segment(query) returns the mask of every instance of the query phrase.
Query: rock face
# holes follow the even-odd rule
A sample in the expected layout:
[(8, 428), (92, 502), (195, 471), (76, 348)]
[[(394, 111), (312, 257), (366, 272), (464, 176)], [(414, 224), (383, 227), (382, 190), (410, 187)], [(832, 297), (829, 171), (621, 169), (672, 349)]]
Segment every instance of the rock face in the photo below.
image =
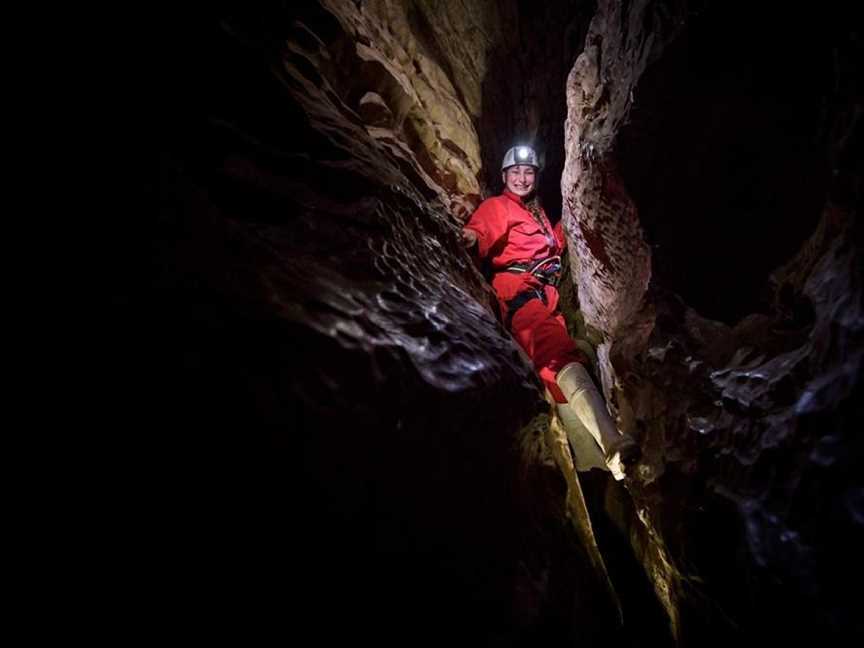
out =
[(322, 7), (338, 25), (324, 43), (315, 32), (316, 24), (301, 16), (297, 28), (308, 35), (309, 43), (298, 47), (296, 38), (289, 41), (286, 67), (298, 62), (303, 67), (312, 67), (329, 82), (347, 109), (357, 111), (366, 118), (370, 116), (370, 89), (376, 94), (377, 111), (364, 121), (369, 134), (419, 176), (418, 180), (448, 208), (455, 202), (467, 200), (476, 207), (480, 192), (477, 178), (480, 168), (480, 150), (474, 122), (481, 109), (479, 91), (492, 38), (482, 31), (484, 25), (498, 25), (494, 3), (480, 3), (471, 9), (449, 3), (439, 6), (435, 3), (382, 1), (362, 3), (324, 2)]
[[(840, 591), (861, 576), (862, 512), (860, 413), (862, 347), (861, 162), (851, 146), (860, 136), (861, 86), (854, 72), (858, 42), (846, 16), (789, 14), (794, 27), (777, 37), (771, 11), (717, 3), (590, 3), (323, 1), (225, 12), (194, 20), (169, 43), (165, 120), (160, 147), (159, 212), (145, 235), (152, 246), (145, 292), (117, 294), (129, 320), (143, 329), (139, 401), (126, 408), (151, 430), (172, 420), (188, 429), (262, 431), (274, 450), (272, 479), (249, 502), (262, 508), (250, 550), (279, 592), (256, 595), (253, 605), (285, 637), (314, 631), (322, 640), (370, 639), (384, 645), (609, 643), (701, 646), (807, 637), (848, 638), (856, 631), (857, 606)], [(591, 472), (576, 481), (560, 468), (568, 462), (548, 428), (547, 408), (531, 366), (496, 319), (491, 291), (458, 240), (461, 221), (498, 184), (500, 156), (517, 139), (536, 145), (545, 161), (540, 195), (555, 218), (561, 196), (578, 301), (612, 411), (644, 447), (645, 460), (626, 490)], [(252, 577), (232, 591), (264, 592)], [(581, 502), (587, 502), (595, 528), (587, 532)]]
[[(848, 638), (856, 632), (854, 605), (838, 596), (861, 576), (848, 538), (860, 539), (860, 481), (850, 470), (863, 450), (854, 432), (858, 425), (862, 350), (861, 229), (854, 206), (861, 190), (860, 162), (850, 162), (851, 116), (861, 110), (860, 84), (848, 84), (853, 40), (843, 40), (842, 17), (793, 15), (782, 37), (768, 38), (774, 14), (756, 11), (744, 20), (734, 8), (709, 5), (696, 14), (650, 2), (600, 4), (589, 29), (585, 46), (568, 79), (567, 163), (562, 180), (565, 224), (578, 255), (572, 262), (584, 319), (597, 333), (604, 384), (622, 425), (641, 440), (646, 457), (632, 491), (637, 519), (629, 523), (632, 544), (667, 611), (676, 640), (683, 645), (727, 645), (733, 641), (774, 642)], [(806, 39), (811, 47), (795, 69), (786, 61)], [(811, 91), (802, 96), (799, 80), (807, 77)], [(707, 313), (736, 324), (732, 326), (703, 317)], [(701, 315), (671, 290), (700, 306)]]

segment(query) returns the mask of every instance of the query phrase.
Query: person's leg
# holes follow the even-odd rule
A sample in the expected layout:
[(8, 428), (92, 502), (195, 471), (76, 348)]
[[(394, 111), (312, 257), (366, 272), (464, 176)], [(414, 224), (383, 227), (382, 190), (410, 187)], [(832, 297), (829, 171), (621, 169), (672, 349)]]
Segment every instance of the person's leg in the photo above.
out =
[(567, 403), (566, 397), (562, 393), (555, 379), (556, 374), (561, 368), (573, 362), (586, 363), (587, 359), (568, 335), (563, 317), (553, 314), (540, 299), (532, 299), (519, 308), (512, 317), (511, 330), (512, 335), (531, 359), (538, 374), (557, 403)]
[(566, 418), (568, 414), (577, 419), (591, 435), (604, 453), (606, 463), (615, 480), (622, 480), (625, 476), (627, 465), (638, 459), (639, 449), (631, 437), (620, 432), (608, 413), (605, 402), (591, 377), (583, 365), (579, 363), (570, 363), (560, 370), (555, 378), (567, 400), (567, 412), (562, 418), (566, 426)]
[(562, 316), (552, 312), (539, 298), (526, 303), (513, 315), (511, 328), (513, 336), (531, 358), (539, 375), (558, 404), (558, 412), (575, 452), (585, 448), (584, 432), (588, 432), (603, 452), (606, 464), (616, 480), (624, 479), (625, 465), (638, 454), (638, 448), (631, 438), (620, 433), (609, 415), (604, 400), (584, 366), (588, 361), (569, 336)]

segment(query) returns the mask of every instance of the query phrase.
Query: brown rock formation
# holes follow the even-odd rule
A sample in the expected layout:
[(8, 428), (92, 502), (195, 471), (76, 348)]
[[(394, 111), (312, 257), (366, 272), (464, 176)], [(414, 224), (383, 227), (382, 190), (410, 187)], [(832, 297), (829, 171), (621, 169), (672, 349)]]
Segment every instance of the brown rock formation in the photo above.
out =
[[(860, 391), (862, 310), (859, 232), (851, 195), (860, 195), (860, 165), (836, 150), (851, 139), (849, 116), (860, 110), (860, 88), (846, 85), (851, 44), (837, 45), (837, 17), (790, 16), (792, 27), (784, 36), (765, 40), (775, 18), (770, 12), (749, 14), (746, 22), (731, 8), (707, 6), (697, 14), (652, 3), (600, 3), (568, 83), (567, 162), (562, 180), (567, 228), (576, 251), (572, 269), (586, 323), (600, 333), (599, 355), (605, 386), (624, 426), (641, 439), (646, 456), (639, 485), (632, 485), (636, 517), (629, 524), (632, 543), (670, 617), (674, 637), (684, 645), (726, 645), (734, 641), (800, 641), (803, 637), (850, 636), (856, 629), (852, 611), (835, 593), (852, 582), (847, 537), (860, 537), (858, 480), (835, 461), (860, 457), (861, 445), (854, 439), (856, 390)], [(704, 318), (667, 291), (674, 286), (711, 313), (730, 319), (754, 306), (761, 309), (732, 327)], [(774, 302), (758, 301), (756, 283), (768, 288), (767, 271), (783, 262), (814, 228), (816, 232), (797, 259), (773, 276)], [(785, 61), (808, 33), (813, 44), (802, 70), (784, 69)], [(835, 509), (822, 534), (816, 510), (832, 500), (847, 502), (845, 513)], [(818, 457), (826, 441), (836, 451), (828, 461), (838, 473), (828, 479)], [(748, 152), (767, 167), (748, 161), (746, 186), (742, 187), (741, 152)], [(804, 75), (814, 92), (802, 97), (797, 84)], [(652, 255), (647, 236), (657, 237), (659, 255)], [(835, 183), (826, 183), (833, 149)], [(767, 119), (795, 126), (779, 132)], [(833, 106), (827, 115), (815, 109), (820, 102)], [(827, 90), (832, 74), (840, 94)], [(845, 559), (839, 559), (833, 548), (844, 547)]]

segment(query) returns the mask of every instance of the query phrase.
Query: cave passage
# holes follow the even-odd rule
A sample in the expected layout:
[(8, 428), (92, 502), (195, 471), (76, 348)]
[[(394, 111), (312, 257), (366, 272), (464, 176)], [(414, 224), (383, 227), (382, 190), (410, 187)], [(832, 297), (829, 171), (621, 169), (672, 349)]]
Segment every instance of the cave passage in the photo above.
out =
[[(848, 486), (860, 464), (860, 416), (849, 404), (860, 398), (861, 330), (860, 234), (845, 203), (820, 221), (837, 177), (861, 197), (848, 148), (861, 103), (848, 62), (849, 28), (838, 37), (839, 15), (783, 6), (780, 30), (775, 3), (715, 2), (474, 2), (305, 0), (258, 7), (218, 7), (180, 22), (166, 41), (157, 217), (129, 237), (149, 245), (144, 291), (113, 296), (134, 330), (134, 376), (118, 382), (117, 415), (151, 432), (168, 428), (272, 446), (265, 483), (209, 499), (207, 482), (176, 527), (199, 564), (207, 593), (188, 606), (235, 612), (219, 619), (288, 639), (310, 636), (323, 643), (370, 641), (378, 645), (470, 645), (727, 646), (743, 639), (845, 634), (857, 612), (834, 594), (849, 548), (860, 545), (860, 488)], [(501, 191), (500, 158), (518, 142), (535, 146), (544, 164), (538, 192), (553, 223), (563, 218), (587, 257), (578, 281), (597, 298), (592, 335), (610, 402), (643, 445), (657, 480), (617, 487), (601, 472), (584, 475), (584, 490), (608, 570), (624, 609), (624, 627), (575, 525), (547, 432), (549, 408), (533, 368), (500, 323), (487, 283), (459, 242), (461, 219), (484, 198)], [(579, 186), (588, 208), (577, 218), (562, 201), (579, 181), (565, 176), (575, 159), (597, 185)], [(769, 276), (794, 257), (781, 281), (797, 318), (777, 313)], [(609, 145), (599, 155), (568, 149), (577, 133)], [(580, 296), (568, 288), (565, 309), (574, 329), (589, 330), (576, 311)], [(565, 130), (569, 98), (591, 130)], [(568, 96), (567, 80), (583, 52), (583, 84)], [(198, 527), (197, 507), (216, 522)], [(622, 278), (627, 298), (609, 288)], [(644, 69), (632, 63), (651, 51)]]

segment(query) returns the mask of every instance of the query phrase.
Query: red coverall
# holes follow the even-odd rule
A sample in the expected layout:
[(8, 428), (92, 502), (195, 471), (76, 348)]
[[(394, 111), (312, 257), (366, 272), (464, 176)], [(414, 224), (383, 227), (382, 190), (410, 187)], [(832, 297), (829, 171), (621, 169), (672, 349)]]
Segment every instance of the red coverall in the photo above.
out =
[[(563, 317), (558, 310), (559, 294), (556, 288), (541, 281), (529, 272), (506, 272), (508, 266), (515, 263), (530, 263), (562, 253), (566, 243), (560, 223), (553, 229), (545, 213), (541, 211), (542, 226), (523, 205), (521, 198), (505, 189), (501, 195), (487, 199), (476, 210), (465, 227), (477, 233), (477, 246), (480, 259), (489, 258), (493, 270), (492, 286), (497, 296), (503, 320), (509, 324), (512, 335), (532, 360), (540, 377), (558, 403), (567, 402), (555, 380), (557, 372), (572, 361), (587, 364), (587, 360), (569, 336)], [(535, 296), (511, 312), (507, 303), (522, 292), (538, 290)], [(540, 293), (545, 294), (545, 304), (540, 298)]]

